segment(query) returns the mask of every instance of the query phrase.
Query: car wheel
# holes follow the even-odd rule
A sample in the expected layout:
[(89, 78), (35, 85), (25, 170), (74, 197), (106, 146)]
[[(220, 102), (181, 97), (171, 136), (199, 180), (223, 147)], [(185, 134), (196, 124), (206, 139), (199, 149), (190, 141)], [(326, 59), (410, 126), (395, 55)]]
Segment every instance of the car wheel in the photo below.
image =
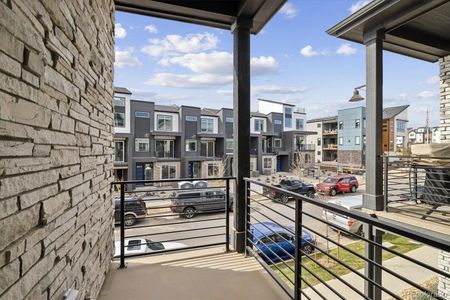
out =
[(304, 253), (309, 254), (311, 254), (314, 250), (313, 246), (309, 244), (307, 244), (302, 248), (304, 249), (302, 249)]
[(288, 203), (289, 199), (288, 195), (284, 194), (281, 196), (281, 202), (285, 204)]
[(183, 210), (184, 216), (185, 218), (190, 219), (194, 217), (196, 212), (195, 213), (195, 209), (192, 207), (188, 207)]
[(364, 237), (364, 233), (363, 226), (361, 226), (357, 229), (359, 230), (355, 233), (358, 235), (362, 237)]
[(336, 189), (332, 189), (330, 192), (331, 197), (332, 196), (336, 196), (337, 194), (337, 193)]
[(308, 198), (314, 198), (315, 194), (314, 191), (308, 191), (306, 195)]
[(352, 186), (350, 190), (352, 192), (350, 193), (355, 193), (357, 189), (356, 186)]
[(125, 215), (124, 222), (125, 226), (131, 226), (135, 224), (136, 222), (136, 217), (133, 215)]

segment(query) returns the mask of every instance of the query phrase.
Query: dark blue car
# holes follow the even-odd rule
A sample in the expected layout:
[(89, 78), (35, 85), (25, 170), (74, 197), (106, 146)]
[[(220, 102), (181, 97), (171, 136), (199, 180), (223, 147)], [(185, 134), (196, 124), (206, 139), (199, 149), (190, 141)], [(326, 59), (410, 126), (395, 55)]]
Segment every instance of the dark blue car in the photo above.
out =
[[(271, 222), (261, 222), (263, 223), (252, 224), (250, 228), (253, 236), (252, 241), (253, 239), (254, 246), (262, 259), (264, 259), (267, 263), (278, 262), (278, 261), (291, 259), (290, 255), (295, 258), (295, 250), (294, 233), (294, 228), (289, 226), (284, 227)], [(302, 229), (301, 245), (302, 251), (309, 254), (313, 252), (315, 243), (312, 234)]]

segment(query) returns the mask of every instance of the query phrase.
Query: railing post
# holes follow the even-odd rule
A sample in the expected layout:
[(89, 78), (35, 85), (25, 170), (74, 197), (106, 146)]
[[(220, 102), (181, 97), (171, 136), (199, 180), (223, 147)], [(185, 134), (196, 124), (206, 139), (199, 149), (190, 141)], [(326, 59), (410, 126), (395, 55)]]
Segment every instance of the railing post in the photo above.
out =
[(295, 200), (295, 267), (294, 272), (295, 270), (294, 287), (294, 299), (297, 300), (301, 299), (301, 251), (302, 223), (302, 200), (297, 198)]
[[(365, 256), (369, 261), (365, 261), (365, 276), (369, 279), (381, 285), (382, 283), (382, 271), (379, 267), (375, 266), (372, 262), (382, 265), (382, 251), (381, 247), (376, 246), (372, 243), (366, 242), (365, 245)], [(373, 226), (369, 224), (364, 224), (364, 230), (365, 238), (373, 242), (382, 245), (382, 236), (383, 232), (375, 228), (375, 235)], [(367, 280), (365, 280), (364, 290), (364, 294), (370, 299), (377, 300), (381, 300), (382, 296), (382, 292), (380, 288)]]
[(228, 252), (230, 251), (229, 247), (230, 241), (229, 220), (230, 204), (230, 180), (228, 177), (226, 180), (226, 206), (225, 210), (226, 216), (226, 235), (225, 233), (226, 241), (226, 252)]
[(388, 156), (384, 156), (383, 159), (383, 164), (384, 182), (384, 199), (385, 203), (384, 207), (386, 211), (388, 208), (388, 200), (389, 202), (388, 195), (388, 180), (389, 180), (388, 176), (389, 176), (388, 172), (389, 162), (389, 158)]
[(125, 222), (125, 192), (124, 190), (125, 186), (122, 182), (120, 185), (120, 264), (119, 269), (126, 268), (125, 263), (125, 225), (124, 220)]
[(250, 254), (248, 249), (252, 247), (252, 243), (250, 241), (252, 238), (250, 230), (250, 199), (249, 184), (250, 184), (246, 179), (245, 181), (245, 231), (245, 235), (244, 233), (245, 239), (245, 254), (248, 255)]
[(417, 204), (418, 200), (417, 196), (418, 192), (418, 171), (417, 166), (413, 166), (414, 178), (414, 200)]

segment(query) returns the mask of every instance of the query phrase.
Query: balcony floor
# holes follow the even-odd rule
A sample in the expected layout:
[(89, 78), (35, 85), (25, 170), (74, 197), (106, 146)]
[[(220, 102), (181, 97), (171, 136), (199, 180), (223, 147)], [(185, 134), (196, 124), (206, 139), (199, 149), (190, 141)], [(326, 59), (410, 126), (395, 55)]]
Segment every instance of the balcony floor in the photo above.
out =
[(220, 248), (207, 249), (154, 256), (148, 256), (127, 260), (127, 268), (119, 270), (117, 261), (112, 264), (98, 299), (102, 300), (119, 299), (289, 299), (286, 295), (270, 276), (263, 269), (255, 259), (235, 253), (226, 253)]

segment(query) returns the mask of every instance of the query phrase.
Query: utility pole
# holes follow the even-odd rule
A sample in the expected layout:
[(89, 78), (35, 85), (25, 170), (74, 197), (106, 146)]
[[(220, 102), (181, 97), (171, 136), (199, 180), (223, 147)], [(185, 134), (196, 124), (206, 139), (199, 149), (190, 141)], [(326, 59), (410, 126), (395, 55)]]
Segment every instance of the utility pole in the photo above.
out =
[(429, 131), (429, 115), (428, 106), (427, 109), (426, 113), (425, 128), (425, 142), (426, 144), (430, 144)]

